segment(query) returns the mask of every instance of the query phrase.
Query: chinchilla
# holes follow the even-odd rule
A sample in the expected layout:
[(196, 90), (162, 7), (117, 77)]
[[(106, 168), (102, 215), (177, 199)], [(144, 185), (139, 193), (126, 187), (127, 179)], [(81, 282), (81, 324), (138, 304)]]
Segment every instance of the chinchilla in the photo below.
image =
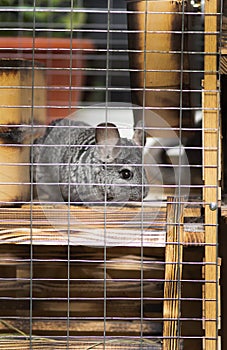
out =
[(140, 201), (148, 194), (147, 183), (147, 177), (142, 165), (143, 155), (143, 146), (145, 142), (145, 135), (140, 127), (135, 130), (132, 140), (125, 138), (121, 138), (118, 129), (114, 124), (108, 123), (101, 123), (96, 127), (92, 127), (85, 123), (71, 120), (66, 118), (57, 120), (50, 124), (44, 135), (35, 140), (32, 149), (32, 159), (34, 179), (37, 189), (38, 198), (40, 201), (45, 200), (57, 202), (69, 201), (76, 204), (87, 203), (105, 202), (106, 201), (114, 203), (136, 201)]

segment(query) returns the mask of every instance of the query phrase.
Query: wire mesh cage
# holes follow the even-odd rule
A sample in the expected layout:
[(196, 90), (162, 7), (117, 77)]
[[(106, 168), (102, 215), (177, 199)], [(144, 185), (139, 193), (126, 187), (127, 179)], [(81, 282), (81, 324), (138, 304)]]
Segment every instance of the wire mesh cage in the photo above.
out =
[[(221, 258), (225, 261), (223, 233), (226, 229), (225, 192), (225, 133), (226, 123), (222, 117), (226, 111), (226, 28), (225, 5), (217, 0), (179, 1), (157, 0), (100, 0), (96, 3), (90, 0), (4, 0), (0, 7), (0, 248), (1, 255), (0, 318), (0, 349), (165, 349), (220, 349), (225, 347), (224, 326), (220, 324), (225, 302), (221, 303), (220, 281)], [(223, 276), (222, 280), (223, 292), (226, 282)]]

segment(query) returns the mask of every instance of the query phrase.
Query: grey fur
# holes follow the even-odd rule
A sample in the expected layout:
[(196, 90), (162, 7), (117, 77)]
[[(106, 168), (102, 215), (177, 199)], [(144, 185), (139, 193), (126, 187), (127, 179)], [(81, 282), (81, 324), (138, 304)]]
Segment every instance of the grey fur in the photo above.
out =
[[(146, 196), (148, 191), (146, 186), (141, 186), (147, 184), (147, 178), (142, 166), (142, 149), (134, 140), (142, 139), (139, 137), (142, 131), (135, 131), (133, 140), (129, 140), (125, 138), (120, 138), (118, 130), (114, 124), (100, 124), (94, 128), (82, 122), (77, 122), (67, 119), (55, 120), (48, 128), (44, 136), (37, 139), (33, 147), (34, 180), (37, 185), (37, 189), (39, 200), (57, 201), (58, 202), (67, 201), (84, 203), (89, 202), (100, 202), (104, 201), (119, 202), (141, 201)], [(126, 179), (122, 177), (130, 177)]]

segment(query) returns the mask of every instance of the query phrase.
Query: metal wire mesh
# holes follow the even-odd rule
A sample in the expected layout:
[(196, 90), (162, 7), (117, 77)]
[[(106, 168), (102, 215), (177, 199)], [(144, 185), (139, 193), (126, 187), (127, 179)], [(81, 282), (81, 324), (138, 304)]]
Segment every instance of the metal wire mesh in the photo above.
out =
[(0, 204), (1, 281), (0, 294), (0, 349), (190, 349), (219, 349), (220, 309), (220, 262), (218, 250), (218, 208), (221, 202), (221, 160), (220, 99), (224, 99), (220, 85), (221, 75), (225, 70), (225, 31), (222, 5), (214, 1), (198, 1), (100, 0), (97, 4), (90, 0), (46, 1), (4, 0), (0, 8)]

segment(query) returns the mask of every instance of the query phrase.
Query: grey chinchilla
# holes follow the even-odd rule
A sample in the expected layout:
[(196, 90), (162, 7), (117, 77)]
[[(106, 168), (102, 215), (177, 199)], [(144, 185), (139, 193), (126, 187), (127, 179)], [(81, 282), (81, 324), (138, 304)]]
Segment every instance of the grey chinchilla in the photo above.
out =
[(112, 202), (121, 202), (140, 201), (148, 194), (146, 175), (142, 165), (143, 155), (143, 146), (145, 142), (145, 138), (142, 128), (135, 129), (134, 135), (132, 140), (120, 137), (118, 129), (114, 124), (108, 123), (101, 123), (96, 127), (92, 127), (82, 122), (76, 122), (66, 118), (57, 120), (51, 123), (43, 136), (35, 140), (32, 153), (33, 157), (32, 159), (34, 179), (37, 189), (39, 200), (58, 201), (56, 202), (68, 201), (76, 203), (97, 202), (107, 201)]

